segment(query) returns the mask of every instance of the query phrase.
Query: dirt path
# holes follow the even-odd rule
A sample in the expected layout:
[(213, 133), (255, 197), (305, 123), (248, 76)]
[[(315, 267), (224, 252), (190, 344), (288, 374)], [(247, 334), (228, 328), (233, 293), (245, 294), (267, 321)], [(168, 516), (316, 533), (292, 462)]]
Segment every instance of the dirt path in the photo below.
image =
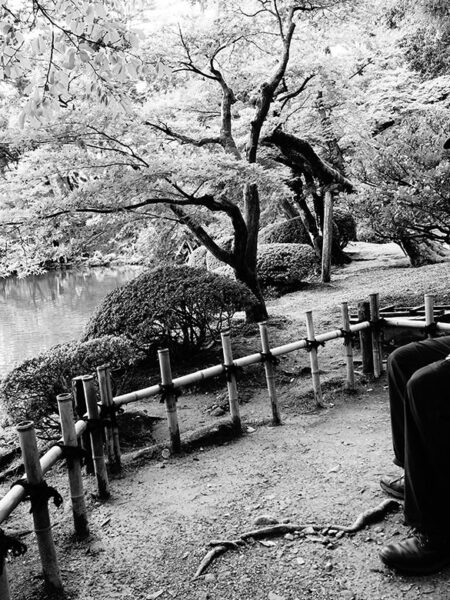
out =
[[(206, 544), (212, 539), (232, 539), (252, 528), (255, 518), (265, 515), (300, 524), (351, 524), (359, 513), (378, 504), (384, 497), (377, 482), (384, 472), (397, 472), (391, 461), (389, 418), (384, 377), (376, 383), (360, 380), (358, 395), (349, 396), (332, 388), (325, 394), (329, 409), (308, 412), (307, 392), (309, 376), (299, 374), (308, 359), (305, 353), (279, 366), (285, 373), (280, 395), (283, 426), (268, 427), (269, 406), (265, 390), (256, 385), (250, 402), (241, 406), (244, 418), (252, 427), (241, 439), (215, 447), (206, 448), (178, 457), (128, 465), (121, 477), (112, 481), (112, 499), (101, 505), (90, 495), (95, 491), (93, 479), (87, 479), (91, 538), (83, 543), (72, 540), (70, 507), (52, 511), (63, 579), (69, 600), (147, 600), (175, 598), (193, 600), (304, 600), (337, 600), (446, 599), (450, 597), (448, 572), (420, 579), (395, 576), (380, 564), (377, 552), (386, 541), (406, 534), (401, 513), (388, 515), (385, 520), (351, 536), (304, 539), (294, 534), (274, 539), (272, 546), (255, 542), (217, 558), (203, 577), (193, 582), (193, 576), (207, 549)], [(329, 321), (335, 328), (340, 301), (347, 299), (354, 301), (377, 288), (398, 296), (424, 292), (425, 276), (399, 265), (386, 271), (378, 266), (373, 270), (357, 269), (353, 266), (336, 273), (331, 286), (319, 286), (289, 295), (271, 303), (271, 311), (287, 316), (295, 325), (303, 319), (304, 310), (314, 305), (322, 332)], [(29, 552), (9, 565), (13, 600), (44, 599), (35, 542), (29, 535)], [(221, 393), (212, 392), (196, 407), (198, 396), (180, 397), (180, 418), (186, 427), (200, 418), (206, 423), (215, 420), (204, 409), (217, 401)], [(343, 372), (341, 346), (331, 346), (320, 352), (324, 379)], [(430, 278), (440, 295), (448, 288), (447, 265), (429, 267)], [(5, 527), (9, 532), (31, 526), (26, 506), (19, 507)], [(48, 481), (67, 495), (64, 470), (60, 467)], [(295, 340), (298, 332), (281, 330), (280, 335)], [(151, 404), (147, 411), (158, 416), (159, 406)], [(289, 379), (288, 368), (297, 370)], [(394, 265), (404, 259), (393, 256)], [(356, 289), (358, 297), (350, 297)]]

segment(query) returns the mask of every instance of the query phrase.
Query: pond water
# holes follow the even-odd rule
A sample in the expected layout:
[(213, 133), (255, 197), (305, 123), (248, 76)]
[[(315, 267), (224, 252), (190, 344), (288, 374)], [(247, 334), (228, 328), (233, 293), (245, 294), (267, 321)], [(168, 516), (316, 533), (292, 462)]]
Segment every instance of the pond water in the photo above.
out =
[(110, 291), (136, 276), (139, 272), (139, 268), (127, 267), (117, 268), (93, 268), (86, 270), (71, 270), (52, 272), (37, 276), (30, 276), (23, 279), (0, 279), (0, 380), (14, 364), (48, 349), (53, 345), (78, 338), (84, 326), (96, 306)]

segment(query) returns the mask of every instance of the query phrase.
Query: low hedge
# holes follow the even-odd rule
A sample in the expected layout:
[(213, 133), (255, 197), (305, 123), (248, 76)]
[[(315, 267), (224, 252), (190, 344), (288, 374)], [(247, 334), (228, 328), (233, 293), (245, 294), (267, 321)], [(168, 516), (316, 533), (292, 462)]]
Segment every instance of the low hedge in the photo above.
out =
[(278, 291), (284, 293), (297, 290), (306, 282), (318, 273), (318, 262), (314, 250), (306, 244), (275, 243), (273, 244), (260, 244), (258, 251), (257, 270), (260, 282), (263, 288), (274, 288)]
[[(259, 237), (260, 243), (294, 243), (311, 245), (311, 241), (300, 217), (296, 217), (285, 221), (269, 225), (260, 230)], [(351, 213), (340, 208), (336, 208), (333, 213), (333, 235), (337, 240), (341, 249), (345, 248), (349, 241), (356, 241), (357, 237), (356, 228), (356, 222)]]
[(71, 381), (73, 377), (94, 372), (96, 367), (109, 362), (112, 369), (128, 368), (143, 358), (130, 341), (122, 337), (108, 335), (82, 342), (70, 342), (58, 345), (39, 355), (23, 362), (9, 372), (0, 386), (0, 399), (10, 420), (14, 422), (31, 419), (39, 426), (43, 419), (53, 413), (57, 413), (56, 395), (71, 390)]
[(300, 217), (296, 217), (285, 221), (271, 224), (263, 228), (259, 233), (259, 241), (261, 244), (284, 243), (288, 243), (305, 244), (310, 245), (310, 239)]
[(157, 348), (168, 347), (173, 354), (195, 351), (219, 336), (223, 323), (227, 323), (235, 312), (247, 308), (255, 299), (246, 286), (232, 280), (201, 269), (196, 269), (186, 266), (162, 266), (144, 273), (126, 284), (110, 293), (98, 307), (86, 327), (82, 339), (86, 340), (108, 334), (122, 335), (132, 340), (149, 356), (155, 356)]

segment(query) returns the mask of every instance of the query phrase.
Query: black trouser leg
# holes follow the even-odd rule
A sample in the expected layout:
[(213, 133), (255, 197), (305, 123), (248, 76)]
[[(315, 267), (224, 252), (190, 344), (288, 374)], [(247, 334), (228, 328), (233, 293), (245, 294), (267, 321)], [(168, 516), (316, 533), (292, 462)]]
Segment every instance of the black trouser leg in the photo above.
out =
[(405, 516), (408, 523), (426, 533), (438, 535), (450, 535), (450, 360), (440, 360), (418, 370), (410, 379), (407, 385), (407, 401), (405, 405)]
[(405, 407), (407, 400), (407, 384), (412, 375), (421, 368), (432, 363), (445, 358), (450, 352), (450, 335), (440, 338), (410, 343), (394, 351), (388, 358), (388, 379), (393, 446), (396, 464), (403, 467), (405, 463)]

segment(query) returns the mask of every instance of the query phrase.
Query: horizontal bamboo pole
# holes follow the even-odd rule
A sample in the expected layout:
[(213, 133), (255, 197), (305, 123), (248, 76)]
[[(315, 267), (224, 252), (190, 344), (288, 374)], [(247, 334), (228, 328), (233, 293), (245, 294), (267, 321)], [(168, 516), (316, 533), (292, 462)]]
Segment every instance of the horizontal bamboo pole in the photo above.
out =
[[(426, 325), (424, 321), (418, 321), (405, 318), (385, 318), (384, 320), (385, 324), (390, 326), (417, 329), (424, 329)], [(441, 323), (437, 322), (436, 327), (437, 331), (450, 332), (450, 323)]]
[[(207, 379), (223, 374), (225, 370), (223, 365), (217, 365), (173, 379), (174, 388), (178, 388), (200, 382)], [(160, 393), (161, 390), (159, 384), (157, 384), (146, 388), (118, 396), (114, 397), (114, 403), (118, 406), (149, 398)], [(305, 339), (290, 343), (271, 349), (272, 355), (277, 356), (290, 353), (306, 347)], [(243, 367), (262, 362), (262, 358), (260, 353), (255, 353), (250, 355), (238, 358), (233, 360), (233, 364), (237, 367)], [(343, 337), (341, 330), (334, 330), (327, 333), (317, 335), (315, 340), (324, 342)], [(351, 332), (358, 332), (362, 330), (370, 328), (370, 322), (362, 322), (350, 326)]]
[[(22, 500), (25, 494), (24, 486), (18, 485), (14, 485), (7, 493), (4, 497), (0, 499), (0, 524), (6, 520)], [(44, 474), (49, 470), (62, 458), (63, 452), (61, 448), (54, 446), (45, 454), (40, 458), (40, 463), (43, 474)], [(84, 421), (78, 421), (75, 425), (76, 432), (78, 438), (86, 429), (88, 424)]]

